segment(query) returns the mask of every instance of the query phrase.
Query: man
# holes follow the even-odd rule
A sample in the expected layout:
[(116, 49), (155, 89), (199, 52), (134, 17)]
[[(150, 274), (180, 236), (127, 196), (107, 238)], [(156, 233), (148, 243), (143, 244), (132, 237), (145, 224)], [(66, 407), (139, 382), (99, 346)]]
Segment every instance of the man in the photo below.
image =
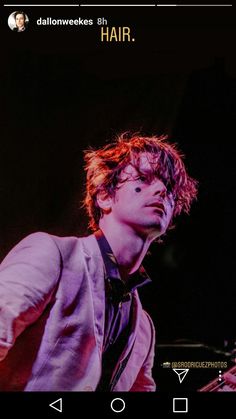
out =
[(15, 26), (14, 31), (21, 32), (25, 31), (26, 27), (26, 16), (24, 12), (15, 12), (14, 15), (16, 27)]
[(24, 239), (6, 256), (0, 267), (0, 390), (49, 391), (155, 391), (156, 387), (152, 375), (154, 353), (155, 333), (152, 321), (149, 316), (142, 308), (137, 289), (150, 281), (141, 263), (152, 242), (162, 236), (173, 223), (174, 218), (183, 211), (188, 212), (192, 201), (196, 196), (196, 181), (188, 176), (182, 158), (175, 145), (168, 144), (167, 137), (143, 137), (138, 135), (130, 136), (123, 133), (115, 142), (97, 150), (89, 150), (85, 152), (87, 179), (85, 204), (90, 220), (90, 228), (95, 232), (87, 237), (59, 237), (43, 233), (34, 233)]

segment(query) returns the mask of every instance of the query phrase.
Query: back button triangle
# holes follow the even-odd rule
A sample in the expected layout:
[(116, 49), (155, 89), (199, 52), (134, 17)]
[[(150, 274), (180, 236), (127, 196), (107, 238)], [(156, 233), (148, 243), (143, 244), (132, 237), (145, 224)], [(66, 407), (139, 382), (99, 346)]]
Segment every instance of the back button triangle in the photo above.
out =
[(60, 398), (50, 404), (48, 405), (51, 407), (56, 410), (60, 412), (62, 412), (62, 398)]

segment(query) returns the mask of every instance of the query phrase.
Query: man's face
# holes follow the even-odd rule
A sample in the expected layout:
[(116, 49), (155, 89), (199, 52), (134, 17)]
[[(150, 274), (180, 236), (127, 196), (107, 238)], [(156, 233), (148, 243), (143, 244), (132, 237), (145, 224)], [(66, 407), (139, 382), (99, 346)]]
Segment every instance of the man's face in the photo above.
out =
[(125, 224), (127, 227), (131, 227), (141, 234), (145, 234), (153, 239), (165, 233), (169, 225), (173, 215), (174, 207), (174, 199), (172, 193), (167, 191), (166, 187), (162, 181), (153, 175), (153, 171), (150, 162), (155, 164), (155, 157), (146, 153), (141, 153), (140, 158), (139, 173), (131, 163), (122, 171), (120, 178), (120, 182), (114, 198), (113, 198), (111, 207), (114, 218), (121, 223)]
[(19, 29), (20, 28), (24, 27), (25, 22), (24, 15), (22, 14), (17, 14), (15, 19), (16, 23), (16, 25)]

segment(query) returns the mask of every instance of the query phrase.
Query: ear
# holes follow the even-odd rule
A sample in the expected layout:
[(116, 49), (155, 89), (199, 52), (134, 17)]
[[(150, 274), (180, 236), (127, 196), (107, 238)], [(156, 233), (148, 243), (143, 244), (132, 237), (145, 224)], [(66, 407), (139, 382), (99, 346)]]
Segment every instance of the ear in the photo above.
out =
[(108, 194), (106, 191), (99, 191), (96, 197), (97, 203), (100, 209), (105, 213), (109, 213), (111, 209), (112, 202), (112, 198)]

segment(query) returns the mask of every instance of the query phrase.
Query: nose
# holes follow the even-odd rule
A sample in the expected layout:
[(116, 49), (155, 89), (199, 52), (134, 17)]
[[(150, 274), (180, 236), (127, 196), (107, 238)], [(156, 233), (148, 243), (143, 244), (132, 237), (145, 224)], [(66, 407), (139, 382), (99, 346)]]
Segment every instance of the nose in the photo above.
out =
[(167, 191), (167, 189), (163, 182), (161, 180), (157, 179), (153, 184), (153, 188), (154, 192), (153, 195), (157, 195), (161, 197), (161, 198), (165, 198)]

